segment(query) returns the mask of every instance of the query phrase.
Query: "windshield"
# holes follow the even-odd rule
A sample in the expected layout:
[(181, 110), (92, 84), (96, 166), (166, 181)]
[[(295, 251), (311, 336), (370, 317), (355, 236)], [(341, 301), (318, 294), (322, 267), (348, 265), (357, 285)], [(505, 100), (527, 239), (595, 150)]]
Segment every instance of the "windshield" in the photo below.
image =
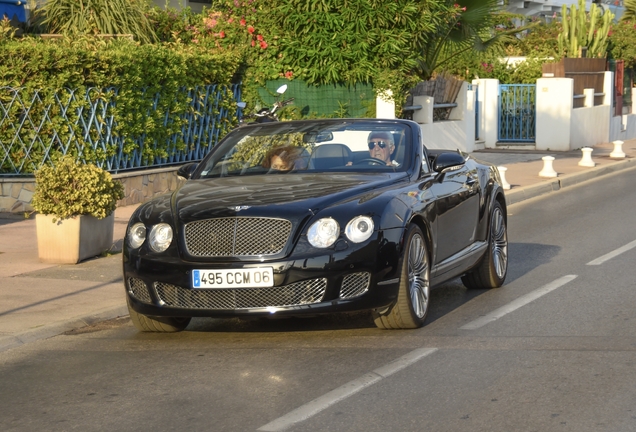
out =
[(313, 122), (288, 122), (272, 123), (235, 129), (202, 163), (193, 178), (200, 178), (272, 174), (289, 174), (311, 172), (392, 172), (405, 170), (410, 153), (411, 138), (408, 128), (404, 124), (387, 122), (333, 121), (317, 121)]

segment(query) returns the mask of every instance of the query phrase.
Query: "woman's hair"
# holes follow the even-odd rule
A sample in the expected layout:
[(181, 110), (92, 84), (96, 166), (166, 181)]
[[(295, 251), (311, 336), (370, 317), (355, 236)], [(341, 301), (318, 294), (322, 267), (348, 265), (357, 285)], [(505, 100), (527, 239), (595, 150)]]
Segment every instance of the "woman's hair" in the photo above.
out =
[(278, 156), (285, 164), (290, 169), (301, 169), (306, 167), (301, 165), (303, 161), (302, 154), (303, 149), (295, 146), (283, 146), (270, 149), (266, 154), (262, 166), (265, 168), (271, 168), (272, 158), (274, 156)]

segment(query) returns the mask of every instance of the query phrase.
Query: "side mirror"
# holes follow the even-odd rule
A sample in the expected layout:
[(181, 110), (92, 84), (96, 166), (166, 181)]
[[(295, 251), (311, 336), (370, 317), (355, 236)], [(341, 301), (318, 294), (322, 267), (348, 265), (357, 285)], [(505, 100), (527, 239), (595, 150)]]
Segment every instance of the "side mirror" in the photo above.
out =
[(242, 102), (237, 102), (237, 106), (242, 109), (246, 108), (246, 102), (244, 102), (240, 101)]
[(456, 152), (445, 152), (439, 154), (435, 159), (433, 166), (434, 172), (440, 173), (451, 170), (455, 170), (461, 168), (465, 164), (465, 160), (463, 156)]
[(190, 179), (190, 178), (192, 174), (196, 169), (198, 165), (197, 163), (187, 163), (179, 168), (177, 171), (177, 176), (181, 179), (186, 180)]
[(287, 84), (284, 84), (275, 91), (280, 95), (281, 95), (286, 92), (287, 88)]

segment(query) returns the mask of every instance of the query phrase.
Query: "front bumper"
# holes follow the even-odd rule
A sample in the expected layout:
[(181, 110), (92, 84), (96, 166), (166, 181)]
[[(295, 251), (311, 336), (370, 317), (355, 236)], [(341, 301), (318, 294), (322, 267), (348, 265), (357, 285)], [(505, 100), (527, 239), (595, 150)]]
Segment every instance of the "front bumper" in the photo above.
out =
[[(385, 236), (382, 247), (367, 247), (338, 252), (330, 251), (322, 255), (270, 262), (187, 262), (175, 257), (141, 256), (125, 249), (123, 265), (126, 290), (132, 308), (139, 313), (150, 316), (206, 317), (269, 316), (273, 314), (283, 316), (308, 315), (384, 308), (396, 302), (399, 282), (399, 255), (396, 250), (397, 244), (389, 241)], [(274, 287), (268, 288), (192, 289), (192, 271), (196, 269), (241, 269), (260, 266), (272, 267), (274, 274)]]

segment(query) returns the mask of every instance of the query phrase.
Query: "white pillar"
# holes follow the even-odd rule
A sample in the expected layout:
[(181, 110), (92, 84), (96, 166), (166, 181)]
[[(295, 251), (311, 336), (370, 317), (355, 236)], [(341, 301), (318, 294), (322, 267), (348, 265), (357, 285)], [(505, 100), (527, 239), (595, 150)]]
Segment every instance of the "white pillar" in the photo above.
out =
[(594, 107), (594, 99), (595, 89), (593, 88), (587, 88), (585, 89), (584, 90), (584, 107)]
[(622, 150), (623, 141), (619, 140), (615, 140), (617, 141), (613, 141), (614, 146), (614, 150), (610, 153), (610, 157), (613, 158), (625, 158), (625, 154)]
[(499, 106), (498, 102), (499, 92), (499, 80), (495, 79), (481, 79), (480, 82), (479, 93), (480, 93), (479, 97), (481, 100), (483, 92), (483, 102), (481, 106), (484, 109), (479, 113), (482, 118), (483, 130), (483, 136), (480, 132), (480, 138), (484, 139), (484, 144), (486, 148), (496, 148), (496, 144), (498, 140), (498, 122)]
[(591, 152), (592, 154), (593, 149), (589, 147), (583, 147), (582, 149), (581, 147), (582, 155), (582, 159), (580, 160), (578, 164), (579, 166), (590, 167), (594, 167), (595, 165), (591, 157)]
[(570, 151), (571, 125), (571, 121), (573, 106), (573, 79), (569, 78), (541, 78), (537, 80), (536, 97), (536, 135), (535, 144), (537, 150), (566, 151)]
[(511, 185), (506, 181), (505, 174), (507, 170), (507, 167), (501, 166), (497, 166), (501, 178), (502, 186), (504, 190), (508, 190), (511, 189)]
[(422, 108), (413, 112), (413, 120), (420, 124), (433, 124), (433, 114), (434, 98), (431, 96), (413, 96), (413, 105), (421, 105)]
[(555, 158), (551, 156), (546, 156), (542, 158), (544, 165), (543, 169), (539, 172), (539, 176), (542, 177), (546, 177), (550, 178), (557, 177), (558, 173), (554, 170), (553, 166), (553, 162)]
[(390, 89), (380, 94), (376, 98), (376, 118), (395, 119), (395, 103), (393, 97), (392, 92)]

